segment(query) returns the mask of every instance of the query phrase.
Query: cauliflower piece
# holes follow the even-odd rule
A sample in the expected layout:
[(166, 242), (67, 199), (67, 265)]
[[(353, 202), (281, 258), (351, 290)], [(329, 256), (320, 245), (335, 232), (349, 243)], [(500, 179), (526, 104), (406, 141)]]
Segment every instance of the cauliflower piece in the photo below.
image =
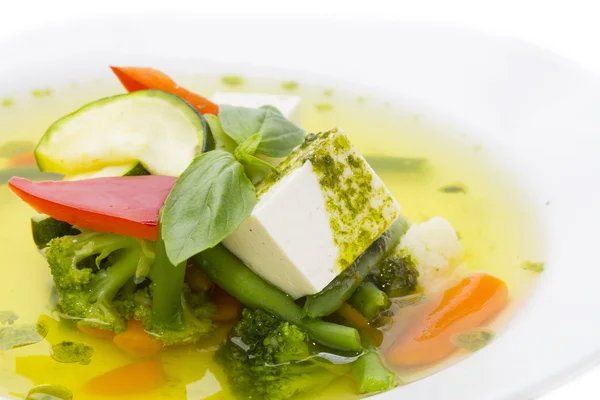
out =
[(425, 293), (433, 293), (447, 287), (448, 281), (453, 281), (462, 269), (461, 263), (463, 252), (462, 246), (453, 227), (446, 219), (439, 217), (434, 217), (420, 224), (413, 223), (400, 242), (400, 251), (403, 256), (411, 258), (419, 274), (418, 283)]

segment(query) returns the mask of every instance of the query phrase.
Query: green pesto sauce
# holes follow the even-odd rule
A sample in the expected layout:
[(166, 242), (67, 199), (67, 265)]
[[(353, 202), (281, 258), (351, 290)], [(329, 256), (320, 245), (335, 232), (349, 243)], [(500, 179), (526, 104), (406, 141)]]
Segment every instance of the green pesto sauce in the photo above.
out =
[(335, 129), (327, 132), (309, 135), (303, 144), (281, 163), (277, 173), (270, 174), (258, 185), (257, 192), (259, 197), (265, 193), (278, 181), (303, 165), (306, 161), (310, 161), (319, 178), (319, 182), (324, 195), (326, 208), (330, 216), (330, 225), (334, 235), (334, 242), (339, 250), (338, 264), (341, 271), (350, 266), (358, 256), (386, 230), (398, 214), (394, 200), (384, 186), (374, 186), (373, 176), (362, 156), (354, 150), (346, 135), (340, 130)]
[(521, 264), (521, 268), (527, 271), (536, 272), (534, 273), (539, 273), (543, 272), (545, 268), (545, 264), (542, 262), (536, 262), (528, 260), (529, 261), (525, 261)]
[(333, 105), (330, 103), (326, 103), (319, 103), (315, 104), (315, 107), (317, 111), (329, 111), (333, 109)]
[(47, 88), (45, 89), (36, 89), (31, 92), (32, 96), (39, 98), (43, 97), (47, 97), (51, 95), (52, 94), (52, 90)]
[(291, 90), (289, 91), (297, 90), (299, 86), (298, 82), (294, 81), (283, 81), (285, 82), (281, 82), (281, 88), (285, 90)]
[(5, 98), (0, 101), (0, 105), (4, 108), (9, 108), (13, 106), (14, 105), (14, 101), (12, 98), (8, 97), (6, 98)]
[(242, 86), (245, 82), (244, 78), (240, 76), (234, 75), (226, 75), (221, 77), (221, 81), (223, 85), (233, 87), (237, 87)]

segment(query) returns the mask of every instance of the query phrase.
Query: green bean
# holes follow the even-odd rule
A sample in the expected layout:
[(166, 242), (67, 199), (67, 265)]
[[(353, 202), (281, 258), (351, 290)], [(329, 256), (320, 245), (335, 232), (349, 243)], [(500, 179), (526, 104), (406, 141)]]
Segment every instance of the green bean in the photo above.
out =
[(401, 236), (405, 233), (408, 228), (408, 221), (401, 216), (389, 229), (360, 255), (350, 267), (345, 270), (320, 292), (314, 295), (308, 296), (304, 306), (304, 314), (313, 318), (321, 317), (329, 315), (335, 312), (343, 303), (349, 299), (368, 274), (373, 266), (377, 264), (397, 243)]
[(371, 282), (365, 281), (360, 285), (352, 296), (347, 302), (358, 311), (366, 318), (370, 321), (374, 320), (384, 308), (388, 307), (390, 303), (388, 295)]
[(252, 271), (222, 245), (218, 245), (211, 249), (208, 249), (193, 257), (194, 261), (199, 264), (209, 279), (236, 298), (247, 307), (260, 308), (270, 312), (281, 319), (297, 325), (306, 330), (311, 338), (326, 346), (341, 350), (359, 351), (361, 349), (360, 336), (355, 329), (318, 320), (312, 320), (303, 317), (301, 308), (294, 302), (292, 298), (260, 277)]

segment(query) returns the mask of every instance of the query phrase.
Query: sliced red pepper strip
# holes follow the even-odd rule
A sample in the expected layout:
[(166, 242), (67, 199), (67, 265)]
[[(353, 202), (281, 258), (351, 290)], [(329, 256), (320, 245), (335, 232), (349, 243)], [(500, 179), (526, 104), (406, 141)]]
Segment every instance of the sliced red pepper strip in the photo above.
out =
[(155, 241), (158, 237), (158, 224), (159, 212), (172, 188), (176, 178), (164, 176), (132, 176), (130, 177), (113, 177), (71, 181), (49, 181), (35, 182), (19, 177), (12, 177), (8, 183), (9, 188), (18, 196), (37, 211), (73, 225), (79, 228), (125, 235)]
[(110, 66), (114, 73), (128, 92), (151, 89), (164, 91), (178, 96), (186, 101), (202, 114), (212, 114), (217, 115), (219, 110), (218, 105), (212, 102), (206, 98), (189, 91), (185, 88), (181, 87), (168, 76), (162, 72), (151, 68), (133, 67), (118, 67)]

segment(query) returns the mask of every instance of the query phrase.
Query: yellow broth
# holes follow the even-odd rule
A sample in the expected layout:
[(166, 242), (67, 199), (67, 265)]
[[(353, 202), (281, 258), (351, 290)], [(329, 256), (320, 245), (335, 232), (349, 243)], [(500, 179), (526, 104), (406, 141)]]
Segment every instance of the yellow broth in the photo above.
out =
[[(535, 210), (539, 205), (530, 204), (522, 188), (490, 161), (491, 152), (460, 132), (426, 123), (424, 116), (410, 114), (378, 99), (364, 94), (288, 82), (228, 78), (224, 80), (207, 76), (175, 77), (190, 89), (207, 96), (218, 90), (294, 94), (303, 97), (302, 114), (304, 127), (310, 132), (324, 131), (336, 126), (344, 129), (358, 149), (365, 155), (426, 159), (427, 169), (415, 172), (396, 170), (374, 162), (374, 167), (401, 204), (403, 214), (417, 223), (434, 216), (441, 216), (449, 220), (458, 232), (465, 249), (465, 261), (470, 269), (487, 271), (507, 281), (511, 295), (511, 307), (491, 326), (496, 332), (521, 302), (531, 285), (534, 274), (523, 270), (520, 265), (525, 260), (543, 260), (543, 254)], [(68, 323), (58, 323), (53, 308), (51, 277), (45, 262), (32, 242), (29, 219), (33, 211), (11, 194), (3, 181), (0, 187), (0, 258), (0, 311), (10, 310), (19, 315), (18, 324), (35, 322), (42, 314), (51, 327), (48, 336), (40, 343), (7, 351), (0, 351), (0, 394), (20, 398), (35, 384), (60, 384), (70, 389), (77, 400), (99, 398), (83, 391), (84, 382), (96, 376), (134, 361), (107, 340), (87, 336)], [(123, 91), (116, 80), (75, 83), (62, 87), (40, 88), (31, 92), (0, 97), (0, 144), (14, 140), (35, 142), (54, 120), (90, 101)], [(213, 360), (214, 351), (227, 334), (227, 327), (222, 327), (195, 346), (165, 349), (160, 355), (168, 382), (157, 390), (127, 398), (136, 399), (165, 398), (224, 399), (232, 397), (224, 372)], [(86, 343), (95, 349), (89, 365), (58, 363), (49, 356), (51, 345), (65, 340)], [(297, 397), (343, 399), (357, 397), (355, 385), (350, 377), (342, 377), (325, 389)], [(419, 311), (421, 306), (402, 308), (393, 324), (384, 328), (385, 338), (382, 349), (386, 348)], [(467, 354), (463, 351), (436, 366), (398, 372), (405, 383), (420, 378), (454, 362)], [(0, 158), (0, 168), (6, 168), (7, 158)], [(455, 191), (450, 193), (439, 190), (450, 185)]]

